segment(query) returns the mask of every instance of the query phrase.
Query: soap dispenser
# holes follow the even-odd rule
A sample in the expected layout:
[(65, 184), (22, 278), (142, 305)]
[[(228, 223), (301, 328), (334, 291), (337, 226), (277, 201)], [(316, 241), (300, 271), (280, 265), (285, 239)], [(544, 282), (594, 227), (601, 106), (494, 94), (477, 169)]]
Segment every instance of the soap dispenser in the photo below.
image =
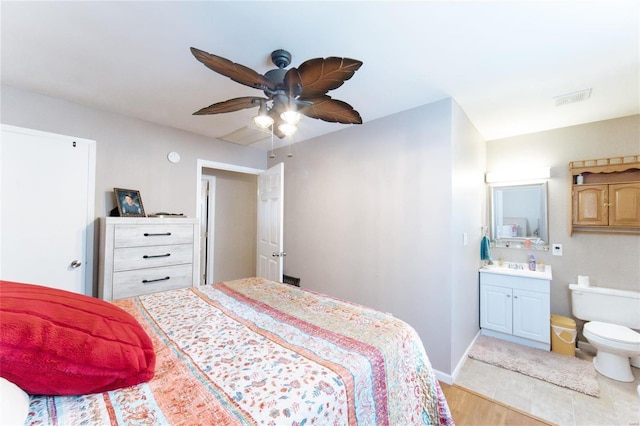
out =
[(530, 254), (529, 259), (529, 270), (534, 271), (536, 270), (536, 262), (535, 258), (533, 254)]

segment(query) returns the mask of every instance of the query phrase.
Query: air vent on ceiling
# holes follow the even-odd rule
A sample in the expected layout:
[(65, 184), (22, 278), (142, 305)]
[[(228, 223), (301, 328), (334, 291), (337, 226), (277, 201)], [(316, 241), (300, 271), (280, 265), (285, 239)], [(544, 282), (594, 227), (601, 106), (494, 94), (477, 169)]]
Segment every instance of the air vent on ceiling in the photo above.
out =
[(238, 144), (243, 145), (250, 145), (254, 143), (265, 139), (271, 137), (271, 130), (265, 130), (250, 126), (245, 126), (226, 135), (219, 137), (221, 140)]
[(589, 99), (591, 93), (591, 89), (587, 89), (579, 91), (570, 93), (553, 97), (556, 106), (560, 106), (565, 104), (579, 102)]

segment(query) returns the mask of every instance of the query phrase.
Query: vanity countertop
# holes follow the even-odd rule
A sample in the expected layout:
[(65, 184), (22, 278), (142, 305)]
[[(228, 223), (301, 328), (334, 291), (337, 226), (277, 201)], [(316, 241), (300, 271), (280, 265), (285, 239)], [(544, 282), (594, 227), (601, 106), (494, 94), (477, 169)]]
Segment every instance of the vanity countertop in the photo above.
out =
[(540, 270), (532, 271), (528, 269), (528, 263), (504, 262), (502, 266), (496, 264), (490, 265), (486, 265), (480, 268), (480, 273), (488, 273), (495, 274), (516, 276), (547, 280), (552, 281), (552, 269), (550, 265), (544, 265), (544, 271)]

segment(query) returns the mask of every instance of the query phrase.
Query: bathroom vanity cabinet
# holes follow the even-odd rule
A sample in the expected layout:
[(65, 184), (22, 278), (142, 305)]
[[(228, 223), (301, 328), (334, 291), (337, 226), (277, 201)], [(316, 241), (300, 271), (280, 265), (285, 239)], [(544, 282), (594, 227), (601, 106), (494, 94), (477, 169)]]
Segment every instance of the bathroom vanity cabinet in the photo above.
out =
[(506, 267), (500, 268), (480, 268), (480, 325), (482, 334), (545, 350), (550, 350), (550, 293), (551, 267), (546, 265), (545, 272), (539, 272), (524, 270), (510, 270)]
[(572, 227), (571, 232), (613, 232), (640, 233), (640, 155), (578, 161), (571, 162), (569, 166), (571, 171), (572, 181)]

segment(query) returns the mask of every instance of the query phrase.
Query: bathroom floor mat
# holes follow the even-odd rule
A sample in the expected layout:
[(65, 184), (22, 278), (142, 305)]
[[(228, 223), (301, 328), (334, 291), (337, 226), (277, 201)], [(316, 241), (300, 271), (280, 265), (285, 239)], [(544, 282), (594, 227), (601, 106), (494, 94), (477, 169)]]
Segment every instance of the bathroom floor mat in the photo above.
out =
[(591, 362), (568, 356), (529, 347), (482, 335), (477, 339), (468, 355), (470, 358), (513, 371), (563, 387), (568, 388), (595, 397), (599, 397), (599, 389), (596, 370)]

